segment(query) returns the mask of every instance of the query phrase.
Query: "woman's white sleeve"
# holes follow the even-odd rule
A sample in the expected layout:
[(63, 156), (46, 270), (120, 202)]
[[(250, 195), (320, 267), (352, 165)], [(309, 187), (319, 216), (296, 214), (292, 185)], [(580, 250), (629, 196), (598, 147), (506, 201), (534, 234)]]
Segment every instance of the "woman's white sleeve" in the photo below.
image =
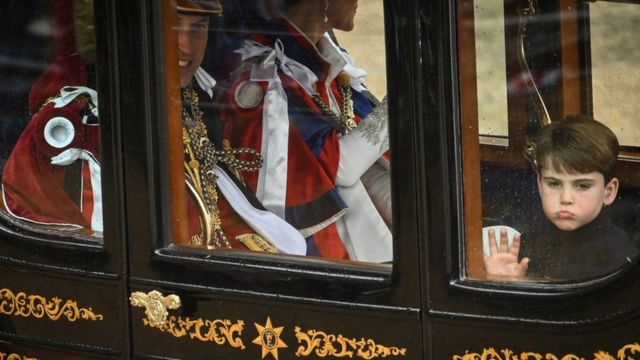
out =
[(362, 120), (358, 126), (353, 130), (339, 139), (340, 153), (340, 161), (337, 173), (336, 181), (336, 185), (343, 186), (351, 186), (389, 149), (388, 130), (388, 122), (387, 101), (385, 97), (372, 113)]

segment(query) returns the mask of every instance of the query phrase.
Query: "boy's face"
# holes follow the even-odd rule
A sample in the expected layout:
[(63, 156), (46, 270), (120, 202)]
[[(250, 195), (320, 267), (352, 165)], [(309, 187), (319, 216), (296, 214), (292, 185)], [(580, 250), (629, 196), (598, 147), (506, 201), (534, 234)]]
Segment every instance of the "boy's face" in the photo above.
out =
[(562, 170), (555, 169), (546, 161), (538, 180), (538, 186), (545, 215), (559, 230), (570, 231), (575, 230), (593, 221), (599, 214), (603, 206), (611, 204), (615, 199), (618, 187), (618, 181), (615, 177), (605, 185), (604, 180), (604, 175), (598, 172), (570, 174)]
[(179, 57), (180, 79), (181, 87), (187, 86), (193, 77), (195, 73), (201, 64), (205, 54), (209, 27), (209, 18), (206, 16), (199, 16), (178, 14), (178, 39)]

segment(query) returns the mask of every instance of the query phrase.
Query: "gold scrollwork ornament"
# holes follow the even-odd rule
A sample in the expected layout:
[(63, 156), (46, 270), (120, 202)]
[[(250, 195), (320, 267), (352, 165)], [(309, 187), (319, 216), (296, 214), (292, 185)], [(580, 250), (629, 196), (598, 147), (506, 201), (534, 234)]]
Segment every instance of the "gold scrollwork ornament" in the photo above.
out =
[(71, 322), (82, 320), (99, 321), (103, 320), (103, 315), (95, 314), (91, 308), (80, 308), (76, 301), (70, 300), (63, 302), (60, 298), (56, 297), (49, 299), (39, 295), (28, 295), (22, 291), (15, 294), (9, 289), (4, 288), (0, 290), (0, 314), (4, 314), (12, 316), (42, 318), (46, 317), (53, 321), (57, 321), (63, 318)]
[(218, 320), (194, 319), (171, 316), (169, 317), (168, 311), (172, 309), (178, 309), (181, 305), (181, 299), (176, 295), (169, 295), (165, 297), (159, 292), (154, 290), (146, 294), (141, 292), (135, 292), (131, 294), (130, 301), (132, 306), (144, 307), (146, 318), (143, 319), (143, 324), (169, 334), (177, 338), (188, 336), (192, 339), (204, 342), (213, 342), (219, 345), (227, 344), (234, 348), (244, 349), (245, 347), (240, 337), (244, 326), (244, 322), (240, 320), (233, 324), (230, 320)]
[[(478, 353), (469, 353), (468, 351), (463, 355), (454, 355), (451, 360), (543, 360), (585, 360), (587, 359), (574, 354), (568, 354), (561, 356), (549, 353), (543, 355), (539, 353), (525, 352), (517, 354), (510, 349), (504, 349), (497, 351), (492, 347), (483, 349), (482, 354)], [(631, 360), (636, 359), (629, 355), (640, 353), (640, 344), (636, 343), (632, 344), (628, 344), (620, 348), (616, 354), (616, 357), (604, 351), (597, 351), (594, 355), (593, 360)]]
[(388, 347), (377, 344), (374, 340), (362, 338), (358, 340), (354, 338), (347, 338), (341, 335), (328, 334), (324, 332), (315, 330), (308, 330), (304, 333), (300, 327), (295, 327), (295, 334), (299, 344), (301, 344), (296, 351), (296, 356), (303, 357), (308, 356), (314, 352), (317, 357), (335, 357), (340, 358), (345, 357), (352, 358), (355, 356), (364, 359), (372, 359), (382, 357), (401, 356), (405, 356), (407, 352), (406, 348)]
[(38, 360), (37, 358), (33, 358), (13, 353), (8, 354), (0, 352), (0, 360)]
[(156, 328), (163, 332), (166, 332), (177, 338), (188, 336), (192, 339), (204, 342), (213, 342), (219, 345), (223, 345), (227, 344), (234, 348), (245, 349), (245, 345), (240, 337), (244, 327), (244, 323), (241, 319), (234, 323), (227, 319), (223, 320), (218, 319), (214, 320), (200, 319), (194, 319), (170, 316), (168, 321), (158, 326), (152, 326), (147, 319), (142, 320), (145, 325)]

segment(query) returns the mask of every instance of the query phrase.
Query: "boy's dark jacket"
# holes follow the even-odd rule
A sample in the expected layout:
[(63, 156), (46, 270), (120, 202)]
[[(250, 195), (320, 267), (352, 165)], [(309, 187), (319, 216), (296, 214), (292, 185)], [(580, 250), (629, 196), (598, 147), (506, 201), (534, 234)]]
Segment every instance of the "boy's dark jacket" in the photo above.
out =
[(529, 231), (523, 231), (521, 244), (520, 257), (529, 257), (530, 261), (527, 273), (527, 277), (558, 280), (578, 280), (601, 276), (638, 261), (639, 250), (631, 241), (628, 235), (613, 223), (607, 207), (591, 223), (573, 231), (564, 231), (557, 229), (545, 216), (538, 216), (533, 226), (527, 226)]

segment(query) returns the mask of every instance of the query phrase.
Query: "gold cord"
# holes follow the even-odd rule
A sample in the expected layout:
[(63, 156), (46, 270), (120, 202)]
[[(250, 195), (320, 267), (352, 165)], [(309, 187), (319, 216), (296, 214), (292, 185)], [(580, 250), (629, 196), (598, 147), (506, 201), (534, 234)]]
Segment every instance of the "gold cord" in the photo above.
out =
[[(206, 126), (202, 119), (203, 114), (199, 106), (199, 98), (193, 87), (190, 85), (183, 89), (183, 100), (187, 103), (182, 112), (183, 124), (183, 142), (185, 154), (184, 165), (188, 188), (194, 192), (195, 200), (203, 215), (203, 230), (201, 234), (196, 235), (191, 238), (192, 245), (205, 246), (210, 249), (223, 248), (232, 248), (230, 243), (222, 228), (222, 223), (218, 206), (218, 194), (214, 167), (218, 162), (227, 164), (232, 171), (257, 171), (262, 165), (263, 161), (261, 156), (255, 150), (246, 148), (217, 150), (209, 140)], [(254, 160), (240, 160), (235, 157), (241, 154), (253, 155)]]
[(341, 72), (338, 77), (338, 86), (342, 99), (342, 107), (340, 115), (336, 114), (323, 100), (319, 93), (312, 94), (312, 99), (324, 114), (328, 116), (341, 127), (343, 136), (345, 135), (357, 127), (357, 123), (355, 121), (355, 117), (352, 98), (352, 91), (350, 85), (350, 76), (344, 72)]

